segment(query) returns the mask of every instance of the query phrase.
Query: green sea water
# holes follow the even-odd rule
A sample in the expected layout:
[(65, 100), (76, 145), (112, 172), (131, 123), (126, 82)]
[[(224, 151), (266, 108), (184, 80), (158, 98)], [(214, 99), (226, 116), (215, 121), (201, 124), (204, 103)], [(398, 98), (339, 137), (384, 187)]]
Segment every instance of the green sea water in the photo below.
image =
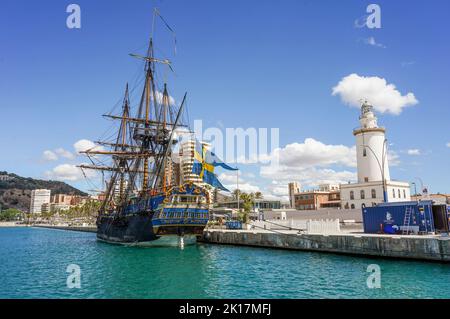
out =
[[(200, 244), (186, 247), (182, 250), (178, 248), (138, 248), (118, 246), (97, 242), (95, 234), (78, 232), (33, 228), (0, 228), (0, 298), (450, 298), (450, 265), (422, 262), (362, 258), (318, 253)], [(368, 288), (367, 283), (368, 276), (367, 267), (376, 263), (381, 269), (381, 288)], [(80, 267), (80, 288), (68, 288), (67, 283), (67, 266), (74, 263)]]

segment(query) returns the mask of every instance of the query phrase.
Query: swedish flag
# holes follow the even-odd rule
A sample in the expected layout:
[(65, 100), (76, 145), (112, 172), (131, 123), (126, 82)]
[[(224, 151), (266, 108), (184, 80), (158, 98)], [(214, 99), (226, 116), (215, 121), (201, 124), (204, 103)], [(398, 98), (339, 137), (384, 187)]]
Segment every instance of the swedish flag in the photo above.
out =
[(194, 153), (194, 162), (192, 172), (200, 176), (204, 182), (214, 187), (225, 191), (229, 191), (220, 182), (214, 172), (215, 167), (220, 166), (226, 169), (231, 170), (237, 170), (237, 168), (233, 168), (226, 164), (212, 152), (206, 150), (205, 146), (196, 140), (196, 143)]

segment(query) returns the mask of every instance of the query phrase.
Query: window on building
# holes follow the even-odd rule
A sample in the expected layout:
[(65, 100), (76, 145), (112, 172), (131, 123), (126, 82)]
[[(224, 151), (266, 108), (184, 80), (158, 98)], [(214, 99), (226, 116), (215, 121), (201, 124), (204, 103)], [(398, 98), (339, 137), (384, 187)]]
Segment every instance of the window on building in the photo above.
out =
[(364, 177), (364, 181), (366, 182), (370, 182), (369, 181), (368, 177)]
[(376, 191), (377, 190), (373, 189), (371, 191), (371, 196), (373, 199), (376, 198)]
[(353, 204), (351, 204), (351, 209), (355, 209), (355, 205)]
[(354, 191), (350, 191), (350, 199), (353, 200), (354, 200)]
[(401, 193), (399, 188), (398, 191), (398, 198), (401, 198)]
[(406, 198), (406, 191), (404, 188), (403, 193), (403, 197)]
[(367, 155), (367, 153), (366, 148), (363, 148), (363, 157), (366, 157)]
[(362, 190), (360, 192), (360, 197), (361, 199), (365, 199), (365, 192), (366, 191)]
[(393, 189), (392, 192), (393, 198), (395, 198), (395, 189)]

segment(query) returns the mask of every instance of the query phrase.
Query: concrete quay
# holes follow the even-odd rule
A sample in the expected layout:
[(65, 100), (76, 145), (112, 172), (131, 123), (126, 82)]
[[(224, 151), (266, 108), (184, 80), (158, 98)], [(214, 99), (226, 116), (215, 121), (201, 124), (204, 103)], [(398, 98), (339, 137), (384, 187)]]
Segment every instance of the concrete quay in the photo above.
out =
[(247, 246), (309, 251), (375, 257), (405, 259), (411, 259), (427, 261), (450, 262), (450, 238), (430, 235), (407, 235), (403, 236), (395, 235), (386, 235), (355, 233), (319, 234), (300, 234), (296, 231), (239, 230), (206, 229), (200, 241), (204, 243)]

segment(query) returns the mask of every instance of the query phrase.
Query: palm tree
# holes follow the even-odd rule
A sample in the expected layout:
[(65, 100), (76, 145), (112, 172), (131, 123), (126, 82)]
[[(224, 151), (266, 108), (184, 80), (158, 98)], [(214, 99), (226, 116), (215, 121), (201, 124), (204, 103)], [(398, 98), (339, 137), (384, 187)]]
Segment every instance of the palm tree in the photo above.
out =
[(261, 192), (257, 191), (256, 193), (255, 191), (254, 198), (257, 199), (263, 199), (263, 196)]
[(255, 200), (255, 194), (253, 193), (248, 194), (246, 193), (242, 193), (240, 194), (240, 198), (242, 201), (242, 209), (240, 213), (240, 218), (242, 222), (247, 223), (249, 219), (249, 215), (253, 209)]

